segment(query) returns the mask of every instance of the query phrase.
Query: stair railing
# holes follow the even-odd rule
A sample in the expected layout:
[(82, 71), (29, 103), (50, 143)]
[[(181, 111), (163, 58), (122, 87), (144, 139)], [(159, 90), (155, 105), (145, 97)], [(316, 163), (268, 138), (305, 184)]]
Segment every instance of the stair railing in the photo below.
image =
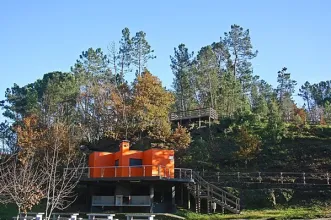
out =
[(210, 196), (212, 197), (211, 200), (217, 203), (221, 203), (220, 205), (225, 208), (229, 208), (230, 207), (236, 211), (236, 212), (240, 212), (240, 198), (239, 198), (223, 189), (220, 188), (208, 182), (201, 177), (198, 173), (194, 172), (193, 173), (193, 177), (195, 182), (199, 184), (206, 190), (210, 190)]

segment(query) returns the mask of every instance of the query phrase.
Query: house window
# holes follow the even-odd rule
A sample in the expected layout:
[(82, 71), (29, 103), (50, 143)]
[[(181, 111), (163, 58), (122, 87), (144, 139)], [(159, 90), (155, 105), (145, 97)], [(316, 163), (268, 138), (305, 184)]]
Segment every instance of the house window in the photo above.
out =
[(138, 159), (130, 158), (129, 163), (130, 166), (141, 166), (142, 164), (142, 159)]
[(119, 159), (115, 160), (115, 166), (119, 166), (119, 160), (117, 160)]

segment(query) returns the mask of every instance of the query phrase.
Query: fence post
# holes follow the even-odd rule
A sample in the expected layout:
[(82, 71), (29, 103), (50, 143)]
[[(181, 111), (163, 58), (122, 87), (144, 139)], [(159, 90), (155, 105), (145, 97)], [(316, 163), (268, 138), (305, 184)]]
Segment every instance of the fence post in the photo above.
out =
[(280, 173), (281, 177), (281, 182), (283, 185), (283, 173), (282, 172)]
[(304, 186), (306, 184), (306, 180), (305, 173), (303, 173), (303, 180)]
[[(181, 175), (182, 177), (181, 173), (181, 169), (179, 169), (179, 176), (180, 180), (182, 178)], [(170, 169), (169, 170), (170, 172)]]
[(262, 182), (261, 172), (258, 172), (259, 176), (258, 178), (260, 183)]
[(327, 185), (329, 185), (329, 175), (328, 171), (326, 175), (327, 179)]

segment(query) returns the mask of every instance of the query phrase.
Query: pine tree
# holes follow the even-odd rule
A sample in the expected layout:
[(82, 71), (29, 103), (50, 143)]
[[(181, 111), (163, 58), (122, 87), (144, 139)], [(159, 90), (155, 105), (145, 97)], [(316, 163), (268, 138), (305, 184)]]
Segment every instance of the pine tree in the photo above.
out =
[(268, 105), (269, 109), (268, 116), (268, 121), (266, 129), (266, 134), (270, 141), (274, 142), (275, 143), (279, 141), (282, 138), (284, 126), (282, 119), (282, 114), (277, 103), (277, 101), (272, 99), (272, 100), (269, 101)]
[(137, 68), (136, 73), (137, 77), (138, 75), (139, 77), (146, 67), (147, 63), (150, 59), (154, 59), (157, 57), (153, 54), (155, 50), (152, 50), (150, 45), (149, 44), (146, 39), (146, 33), (142, 31), (140, 31), (136, 33), (136, 34), (132, 39), (131, 41), (132, 45), (132, 52), (131, 56), (133, 65)]
[(278, 71), (278, 77), (277, 79), (278, 85), (276, 90), (277, 92), (278, 99), (283, 116), (283, 120), (285, 121), (289, 121), (293, 118), (294, 108), (293, 110), (294, 103), (292, 99), (292, 96), (294, 92), (294, 89), (296, 85), (296, 81), (291, 79), (290, 77), (290, 73), (287, 72), (287, 68), (285, 67), (280, 71)]
[(191, 68), (192, 62), (193, 52), (189, 52), (184, 44), (179, 44), (178, 48), (174, 48), (174, 56), (170, 56), (171, 62), (170, 66), (174, 75), (173, 87), (175, 91), (176, 101), (176, 109), (179, 111), (185, 111), (191, 109), (194, 97), (193, 92), (196, 83), (193, 81)]

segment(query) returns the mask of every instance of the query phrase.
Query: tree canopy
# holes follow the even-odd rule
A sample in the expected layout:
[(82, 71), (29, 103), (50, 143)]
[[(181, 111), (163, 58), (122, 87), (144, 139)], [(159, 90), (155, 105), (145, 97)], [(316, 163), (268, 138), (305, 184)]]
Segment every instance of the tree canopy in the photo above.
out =
[[(280, 70), (273, 73), (277, 85), (274, 89), (269, 83), (254, 74), (252, 62), (258, 55), (250, 35), (250, 31), (235, 23), (215, 41), (203, 46), (197, 51), (191, 51), (183, 42), (174, 48), (174, 53), (170, 57), (170, 68), (173, 74), (173, 81), (171, 90), (165, 88), (157, 75), (163, 73), (152, 73), (148, 68), (148, 61), (156, 59), (154, 48), (149, 44), (147, 34), (142, 31), (132, 34), (128, 28), (123, 28), (121, 39), (117, 42), (113, 40), (106, 52), (99, 48), (88, 48), (79, 55), (69, 72), (50, 72), (34, 82), (26, 85), (14, 85), (5, 91), (5, 98), (0, 104), (4, 111), (3, 115), (14, 123), (3, 122), (0, 127), (1, 146), (29, 157), (36, 149), (50, 146), (49, 133), (55, 125), (62, 125), (63, 130), (74, 133), (76, 146), (82, 143), (97, 146), (104, 140), (108, 140), (108, 149), (122, 139), (130, 139), (138, 149), (158, 147), (177, 149), (181, 164), (187, 166), (196, 165), (201, 161), (214, 164), (214, 168), (230, 165), (234, 170), (244, 164), (247, 169), (251, 166), (266, 167), (261, 157), (274, 158), (289, 150), (288, 142), (297, 138), (326, 138), (331, 119), (331, 80), (314, 83), (306, 82), (300, 86), (298, 95), (305, 102), (305, 106), (298, 106), (294, 99), (297, 82), (293, 79), (289, 69), (279, 66)], [(184, 111), (209, 107), (216, 110), (219, 117), (209, 128), (203, 128), (193, 123), (188, 127), (172, 123), (168, 115), (173, 111)], [(132, 72), (136, 74), (132, 82), (127, 81), (127, 74)], [(268, 161), (269, 165), (278, 163), (274, 159)], [(318, 126), (322, 126), (324, 131), (320, 131)]]

